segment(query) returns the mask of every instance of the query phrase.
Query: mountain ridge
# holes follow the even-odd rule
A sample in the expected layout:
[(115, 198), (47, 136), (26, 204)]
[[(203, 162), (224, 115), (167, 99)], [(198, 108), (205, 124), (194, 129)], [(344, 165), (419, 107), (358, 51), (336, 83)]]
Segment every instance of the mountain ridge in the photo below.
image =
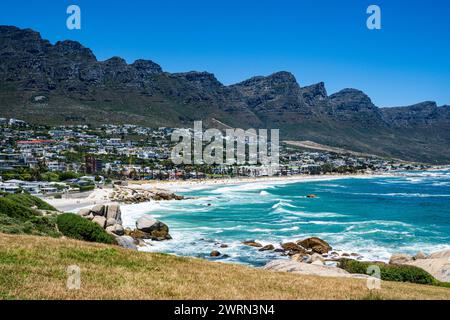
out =
[[(294, 140), (310, 140), (318, 143), (386, 156), (431, 163), (450, 163), (450, 139), (447, 133), (450, 128), (450, 106), (438, 106), (435, 102), (425, 101), (411, 106), (387, 108), (378, 108), (365, 93), (357, 89), (346, 88), (329, 96), (323, 82), (301, 87), (292, 73), (285, 71), (277, 72), (267, 76), (257, 76), (232, 85), (223, 85), (212, 73), (195, 71), (175, 73), (165, 72), (155, 61), (139, 59), (129, 64), (123, 58), (113, 57), (104, 61), (98, 61), (92, 50), (75, 41), (70, 40), (58, 41), (53, 45), (36, 31), (9, 26), (0, 26), (0, 111), (3, 116), (20, 117), (33, 122), (55, 124), (90, 123), (94, 124), (113, 123), (133, 123), (151, 126), (192, 126), (193, 120), (203, 120), (206, 126), (215, 126), (218, 121), (234, 127), (279, 128), (283, 138)], [(35, 99), (44, 95), (45, 101)]]

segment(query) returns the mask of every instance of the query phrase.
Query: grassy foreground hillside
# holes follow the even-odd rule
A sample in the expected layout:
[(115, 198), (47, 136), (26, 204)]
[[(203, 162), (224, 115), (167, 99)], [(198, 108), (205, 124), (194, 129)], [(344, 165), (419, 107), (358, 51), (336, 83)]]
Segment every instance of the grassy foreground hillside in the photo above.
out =
[[(126, 250), (115, 246), (83, 242), (69, 239), (0, 234), (0, 299), (7, 299), (450, 299), (450, 290), (446, 288), (383, 281), (381, 290), (376, 293), (369, 293), (364, 280), (326, 278), (279, 273), (254, 269), (243, 266), (210, 262), (197, 259), (179, 257), (163, 254), (143, 253)], [(66, 285), (66, 268), (70, 265), (78, 265), (81, 269), (81, 290), (67, 290)]]

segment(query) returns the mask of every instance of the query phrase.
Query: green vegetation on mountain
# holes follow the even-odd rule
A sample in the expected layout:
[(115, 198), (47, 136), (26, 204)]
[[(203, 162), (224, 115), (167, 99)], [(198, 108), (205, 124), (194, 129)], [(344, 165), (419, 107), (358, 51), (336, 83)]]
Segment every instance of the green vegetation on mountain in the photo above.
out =
[(438, 106), (433, 102), (423, 102), (412, 106), (392, 108), (377, 108), (367, 95), (357, 89), (345, 89), (331, 95), (327, 93), (324, 83), (301, 87), (290, 72), (278, 72), (268, 76), (258, 76), (234, 85), (226, 86), (219, 82), (212, 74), (206, 72), (166, 73), (154, 61), (138, 60), (131, 64), (118, 57), (99, 62), (91, 50), (74, 41), (60, 41), (53, 45), (33, 30), (0, 25), (0, 116), (23, 119), (33, 123), (58, 125), (69, 124), (89, 124), (93, 125), (130, 123), (152, 127), (192, 127), (194, 120), (204, 120), (204, 127), (269, 128), (279, 128), (282, 140), (311, 141), (329, 146), (406, 160), (437, 164), (450, 163), (450, 106)]

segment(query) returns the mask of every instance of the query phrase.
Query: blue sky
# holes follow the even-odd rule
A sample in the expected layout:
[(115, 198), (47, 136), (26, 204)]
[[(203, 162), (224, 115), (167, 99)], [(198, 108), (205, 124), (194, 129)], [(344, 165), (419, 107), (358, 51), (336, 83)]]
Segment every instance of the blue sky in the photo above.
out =
[[(150, 59), (160, 64), (165, 71), (174, 72), (195, 70), (213, 72), (222, 83), (231, 84), (256, 75), (265, 75), (282, 70), (293, 72), (301, 86), (324, 81), (330, 94), (348, 87), (358, 88), (366, 92), (378, 106), (401, 106), (432, 99), (440, 104), (450, 104), (450, 1), (446, 0), (314, 0), (183, 0), (130, 0), (126, 1), (86, 0), (0, 0), (0, 24), (13, 25), (35, 29), (52, 42), (64, 39), (75, 39), (93, 50), (99, 60), (104, 60), (112, 56), (122, 56), (130, 63), (139, 58)], [(380, 5), (382, 12), (382, 30), (371, 31), (366, 28), (366, 9), (371, 4)], [(78, 4), (82, 11), (82, 29), (70, 31), (66, 27), (66, 8), (71, 4)]]

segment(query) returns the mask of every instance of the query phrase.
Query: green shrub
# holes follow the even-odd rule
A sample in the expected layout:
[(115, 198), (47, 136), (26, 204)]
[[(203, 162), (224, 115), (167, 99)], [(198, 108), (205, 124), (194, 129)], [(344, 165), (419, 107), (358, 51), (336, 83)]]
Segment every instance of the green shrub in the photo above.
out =
[(351, 273), (366, 274), (368, 267), (372, 265), (376, 265), (380, 268), (381, 274), (381, 279), (386, 281), (407, 282), (415, 283), (420, 284), (439, 285), (439, 281), (423, 269), (417, 267), (405, 265), (393, 265), (381, 263), (363, 262), (355, 260), (347, 259), (340, 259), (339, 267)]
[(60, 181), (60, 178), (58, 174), (54, 172), (45, 172), (40, 174), (40, 180), (50, 182), (56, 182)]
[(57, 211), (56, 209), (41, 199), (39, 198), (26, 193), (23, 193), (19, 194), (15, 194), (7, 195), (5, 198), (30, 208), (34, 206), (41, 210)]
[(95, 189), (95, 185), (86, 185), (84, 186), (77, 186), (79, 187), (79, 191), (81, 192), (85, 192), (94, 190)]
[(8, 198), (4, 197), (5, 198), (0, 198), (0, 214), (3, 214), (12, 218), (22, 219), (23, 218), (28, 218), (34, 215), (36, 215), (35, 214), (32, 209), (14, 201)]
[(38, 211), (31, 208), (33, 205), (40, 209), (47, 210), (55, 209), (40, 199), (26, 194), (8, 194), (0, 197), (0, 232), (16, 234), (26, 234), (58, 237), (60, 235), (56, 227), (56, 216), (42, 216)]
[(61, 172), (59, 175), (61, 181), (64, 181), (70, 179), (74, 179), (79, 178), (80, 175), (79, 174), (74, 172), (69, 171), (67, 172)]
[(82, 217), (75, 214), (65, 213), (57, 217), (57, 224), (60, 232), (64, 235), (73, 239), (111, 244), (115, 244), (117, 243), (114, 237), (106, 232), (106, 231), (97, 224)]

